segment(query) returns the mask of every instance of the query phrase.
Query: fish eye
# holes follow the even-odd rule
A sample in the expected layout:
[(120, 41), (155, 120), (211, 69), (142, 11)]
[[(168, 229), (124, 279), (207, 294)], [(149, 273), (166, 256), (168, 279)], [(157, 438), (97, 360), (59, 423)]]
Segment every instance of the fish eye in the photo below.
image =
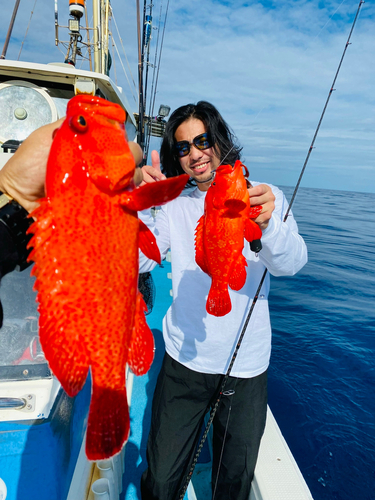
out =
[(86, 132), (87, 128), (88, 128), (88, 124), (84, 116), (80, 115), (75, 115), (70, 119), (69, 123), (71, 127), (72, 128), (77, 132), (82, 133)]

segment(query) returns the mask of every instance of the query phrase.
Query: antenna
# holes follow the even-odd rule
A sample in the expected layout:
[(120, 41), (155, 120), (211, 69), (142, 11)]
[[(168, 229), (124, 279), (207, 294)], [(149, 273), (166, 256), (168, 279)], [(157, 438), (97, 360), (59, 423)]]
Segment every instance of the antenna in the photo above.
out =
[[(93, 52), (94, 66), (94, 71), (100, 73), (108, 73), (108, 52), (104, 57), (104, 65), (102, 64), (101, 51), (103, 47), (102, 33), (108, 35), (108, 29), (105, 31), (104, 23), (108, 21), (110, 9), (109, 0), (93, 0), (92, 6), (93, 22), (93, 27), (88, 27), (86, 0), (69, 0), (69, 13), (68, 26), (59, 25), (58, 18), (58, 0), (55, 0), (55, 43), (57, 47), (60, 44), (64, 46), (66, 50), (64, 62), (71, 65), (76, 66), (78, 57), (89, 61), (91, 71), (92, 69), (92, 62), (91, 58)], [(69, 40), (63, 40), (59, 39), (59, 28), (69, 29)], [(86, 26), (81, 26), (87, 33), (87, 41), (82, 40), (80, 20), (85, 16), (86, 22)], [(87, 49), (88, 56), (82, 54), (82, 47)], [(103, 8), (100, 8), (99, 2), (103, 3)], [(94, 33), (90, 38), (90, 31)]]
[(70, 40), (67, 53), (66, 58), (64, 62), (75, 66), (76, 62), (77, 54), (81, 56), (82, 54), (80, 49), (77, 44), (82, 41), (82, 37), (80, 33), (80, 20), (83, 15), (85, 11), (85, 7), (84, 0), (69, 0), (69, 12), (71, 17), (68, 22), (69, 30)]

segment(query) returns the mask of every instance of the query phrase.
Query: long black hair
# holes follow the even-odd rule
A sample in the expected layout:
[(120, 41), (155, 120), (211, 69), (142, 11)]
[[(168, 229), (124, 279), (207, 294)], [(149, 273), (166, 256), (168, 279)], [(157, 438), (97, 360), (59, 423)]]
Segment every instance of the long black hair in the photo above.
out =
[(175, 150), (175, 133), (178, 127), (188, 119), (193, 118), (201, 120), (205, 126), (208, 134), (208, 140), (213, 146), (218, 157), (227, 164), (234, 165), (235, 161), (240, 158), (242, 148), (236, 144), (236, 138), (230, 128), (224, 120), (217, 109), (211, 103), (204, 101), (200, 101), (196, 104), (189, 104), (180, 107), (173, 112), (166, 125), (165, 132), (160, 151), (160, 158), (162, 166), (162, 172), (168, 177), (173, 177), (184, 173)]

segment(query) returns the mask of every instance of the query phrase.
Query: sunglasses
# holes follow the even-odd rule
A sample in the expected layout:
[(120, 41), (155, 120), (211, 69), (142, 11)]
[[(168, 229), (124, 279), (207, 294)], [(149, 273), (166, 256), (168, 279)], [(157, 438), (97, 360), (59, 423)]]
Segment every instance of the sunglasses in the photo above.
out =
[(195, 137), (191, 143), (186, 140), (175, 143), (175, 150), (180, 158), (181, 157), (187, 156), (190, 152), (191, 145), (194, 145), (198, 150), (202, 151), (212, 147), (212, 144), (209, 142), (207, 133), (203, 133)]

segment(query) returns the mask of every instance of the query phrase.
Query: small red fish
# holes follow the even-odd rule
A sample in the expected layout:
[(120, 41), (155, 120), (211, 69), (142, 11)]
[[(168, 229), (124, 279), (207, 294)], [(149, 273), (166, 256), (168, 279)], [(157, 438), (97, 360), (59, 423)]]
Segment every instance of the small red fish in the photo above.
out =
[(29, 245), (33, 249), (28, 259), (36, 262), (32, 273), (37, 277), (35, 286), (38, 291), (40, 340), (51, 369), (69, 396), (74, 396), (83, 388), (90, 367), (92, 378), (92, 393), (88, 423), (86, 447), (87, 457), (92, 460), (105, 459), (120, 451), (129, 434), (129, 417), (125, 381), (126, 362), (138, 376), (148, 371), (153, 359), (153, 338), (144, 316), (146, 306), (137, 288), (138, 276), (138, 248), (150, 258), (160, 262), (160, 253), (153, 235), (138, 218), (137, 211), (167, 202), (179, 195), (188, 179), (187, 175), (151, 184), (135, 189), (133, 181), (135, 163), (126, 139), (124, 124), (126, 113), (120, 106), (93, 96), (76, 96), (69, 102), (65, 121), (55, 133), (47, 165), (46, 196), (32, 215), (36, 220), (29, 230), (34, 234)]
[(231, 302), (228, 290), (228, 284), (232, 290), (239, 290), (244, 286), (246, 279), (246, 260), (242, 253), (244, 246), (244, 239), (250, 242), (261, 238), (262, 233), (260, 228), (251, 218), (257, 217), (262, 210), (261, 206), (251, 207), (247, 185), (243, 172), (243, 168), (248, 172), (245, 166), (238, 160), (233, 167), (229, 165), (221, 165), (217, 168), (215, 177), (206, 194), (204, 214), (199, 220), (196, 230), (195, 243), (196, 261), (200, 268), (213, 279), (207, 300), (206, 309), (208, 313), (217, 316), (223, 316), (231, 311)]

